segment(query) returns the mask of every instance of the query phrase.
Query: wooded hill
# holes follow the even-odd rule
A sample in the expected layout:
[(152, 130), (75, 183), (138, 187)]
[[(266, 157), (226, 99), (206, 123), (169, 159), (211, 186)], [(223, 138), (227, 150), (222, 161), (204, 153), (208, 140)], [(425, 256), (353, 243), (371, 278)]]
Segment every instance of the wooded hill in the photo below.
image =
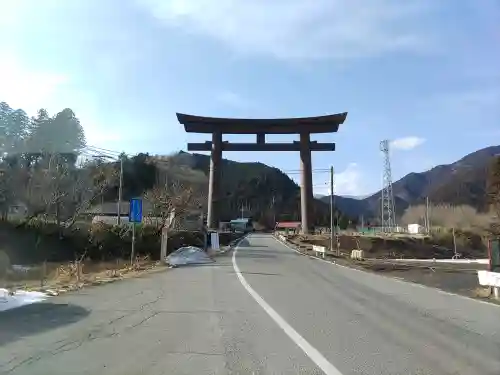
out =
[[(133, 197), (146, 196), (157, 202), (157, 211), (163, 212), (175, 202), (179, 203), (178, 195), (186, 196), (185, 191), (190, 191), (189, 205), (203, 210), (208, 184), (209, 156), (182, 152), (167, 156), (152, 156), (144, 152), (134, 156), (115, 154), (116, 160), (110, 161), (106, 153), (86, 144), (84, 130), (72, 109), (65, 109), (51, 117), (44, 109), (39, 110), (36, 116), (30, 118), (23, 110), (10, 108), (7, 103), (0, 103), (0, 136), (3, 155), (0, 162), (4, 177), (0, 184), (0, 208), (5, 216), (12, 206), (20, 203), (27, 207), (28, 216), (48, 215), (55, 218), (57, 222), (71, 220), (94, 205), (117, 201), (118, 195), (120, 160), (123, 164), (123, 190), (122, 199), (126, 201)], [(295, 221), (300, 219), (300, 190), (298, 185), (280, 170), (260, 163), (240, 163), (224, 159), (222, 171), (222, 220), (229, 220), (242, 216), (249, 216), (272, 228), (275, 221)], [(329, 225), (330, 214), (328, 205), (316, 199), (314, 205), (316, 225)], [(349, 219), (338, 213), (340, 227), (346, 227)]]
[[(222, 206), (221, 219), (227, 221), (242, 216), (250, 216), (268, 226), (273, 226), (275, 221), (300, 221), (300, 187), (287, 175), (278, 169), (261, 163), (244, 163), (223, 159), (222, 168), (222, 182), (221, 187), (224, 204)], [(206, 155), (180, 152), (174, 155), (165, 157), (153, 157), (160, 172), (160, 180), (166, 181), (176, 179), (203, 186), (205, 190), (208, 185), (208, 178), (210, 157)], [(316, 199), (314, 203), (316, 225), (328, 226), (330, 219), (329, 205)], [(339, 218), (339, 226), (346, 227), (349, 223), (349, 218), (336, 211)]]

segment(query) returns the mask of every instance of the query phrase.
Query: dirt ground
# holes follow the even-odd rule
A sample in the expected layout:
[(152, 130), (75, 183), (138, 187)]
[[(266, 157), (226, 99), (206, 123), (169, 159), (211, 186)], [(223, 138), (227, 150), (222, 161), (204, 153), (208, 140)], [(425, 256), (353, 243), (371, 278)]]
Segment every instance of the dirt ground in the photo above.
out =
[[(440, 289), (446, 291), (476, 298), (489, 299), (491, 290), (479, 286), (478, 282), (477, 271), (481, 269), (486, 269), (488, 265), (476, 264), (445, 264), (441, 263), (433, 264), (426, 262), (419, 263), (389, 260), (392, 250), (382, 249), (378, 241), (370, 241), (376, 244), (370, 248), (359, 246), (366, 252), (371, 249), (368, 253), (372, 257), (362, 261), (356, 261), (349, 258), (350, 251), (341, 250), (341, 256), (327, 255), (328, 260), (334, 261), (338, 264), (387, 276)], [(328, 238), (308, 238), (304, 241), (303, 236), (290, 236), (289, 243), (295, 246), (297, 250), (313, 257), (312, 244), (330, 247)], [(416, 258), (420, 252), (414, 252), (410, 250), (398, 252), (404, 254), (408, 258)], [(348, 246), (352, 244), (351, 239), (344, 238), (341, 243)]]
[[(338, 237), (339, 243), (339, 247), (342, 251), (349, 252), (355, 249), (359, 249), (363, 250), (366, 257), (371, 258), (406, 258), (429, 259), (448, 259), (452, 257), (454, 253), (453, 246), (446, 246), (441, 244), (435, 243), (428, 237), (395, 236), (390, 238), (378, 236), (365, 236), (341, 235)], [(327, 235), (296, 235), (288, 237), (290, 241), (306, 244), (323, 246), (329, 248), (330, 246), (330, 237)], [(458, 245), (456, 250), (465, 258), (487, 258), (487, 250), (485, 246), (481, 244), (476, 244), (475, 247), (466, 247)], [(334, 249), (336, 249), (337, 241), (334, 237)]]

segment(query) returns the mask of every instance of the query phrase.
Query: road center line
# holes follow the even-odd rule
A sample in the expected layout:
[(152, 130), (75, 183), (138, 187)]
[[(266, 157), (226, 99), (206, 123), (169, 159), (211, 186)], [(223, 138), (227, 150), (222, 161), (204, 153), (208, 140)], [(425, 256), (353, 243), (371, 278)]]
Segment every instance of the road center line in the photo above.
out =
[(236, 246), (232, 255), (232, 264), (235, 272), (240, 282), (247, 291), (254, 299), (274, 321), (288, 336), (296, 345), (300, 347), (307, 356), (327, 375), (342, 375), (340, 371), (334, 366), (315, 348), (307, 341), (289, 324), (251, 287), (242, 274), (236, 262), (236, 256), (239, 246)]

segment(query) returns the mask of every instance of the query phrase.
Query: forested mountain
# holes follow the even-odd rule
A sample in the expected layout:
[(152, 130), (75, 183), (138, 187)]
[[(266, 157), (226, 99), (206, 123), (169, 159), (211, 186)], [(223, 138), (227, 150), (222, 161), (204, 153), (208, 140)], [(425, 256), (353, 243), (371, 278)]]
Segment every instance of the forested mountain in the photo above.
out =
[[(408, 206), (423, 203), (427, 196), (433, 204), (469, 205), (480, 210), (485, 210), (487, 205), (487, 196), (486, 189), (489, 170), (493, 157), (500, 154), (500, 146), (492, 146), (474, 152), (451, 164), (437, 166), (428, 171), (420, 173), (410, 173), (392, 184), (397, 213), (402, 213)], [(337, 207), (348, 215), (354, 216), (379, 217), (381, 191), (362, 200), (340, 197), (336, 197)], [(323, 197), (323, 201), (328, 201), (329, 197)]]

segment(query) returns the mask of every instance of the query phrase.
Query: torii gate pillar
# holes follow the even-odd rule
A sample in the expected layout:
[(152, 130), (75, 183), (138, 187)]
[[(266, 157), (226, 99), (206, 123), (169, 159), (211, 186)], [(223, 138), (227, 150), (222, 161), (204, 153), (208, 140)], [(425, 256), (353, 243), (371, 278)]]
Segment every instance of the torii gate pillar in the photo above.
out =
[(212, 143), (210, 163), (209, 176), (208, 201), (207, 220), (207, 226), (211, 229), (218, 229), (219, 224), (220, 206), (221, 203), (220, 198), (220, 181), (222, 176), (221, 173), (222, 168), (221, 164), (222, 160), (222, 133), (219, 131), (215, 131), (212, 135)]
[(310, 144), (310, 133), (300, 133), (300, 153), (301, 187), (301, 221), (302, 233), (306, 234), (309, 233), (309, 229), (313, 223), (312, 216), (313, 204), (314, 200), (313, 196), (312, 173), (311, 153)]

